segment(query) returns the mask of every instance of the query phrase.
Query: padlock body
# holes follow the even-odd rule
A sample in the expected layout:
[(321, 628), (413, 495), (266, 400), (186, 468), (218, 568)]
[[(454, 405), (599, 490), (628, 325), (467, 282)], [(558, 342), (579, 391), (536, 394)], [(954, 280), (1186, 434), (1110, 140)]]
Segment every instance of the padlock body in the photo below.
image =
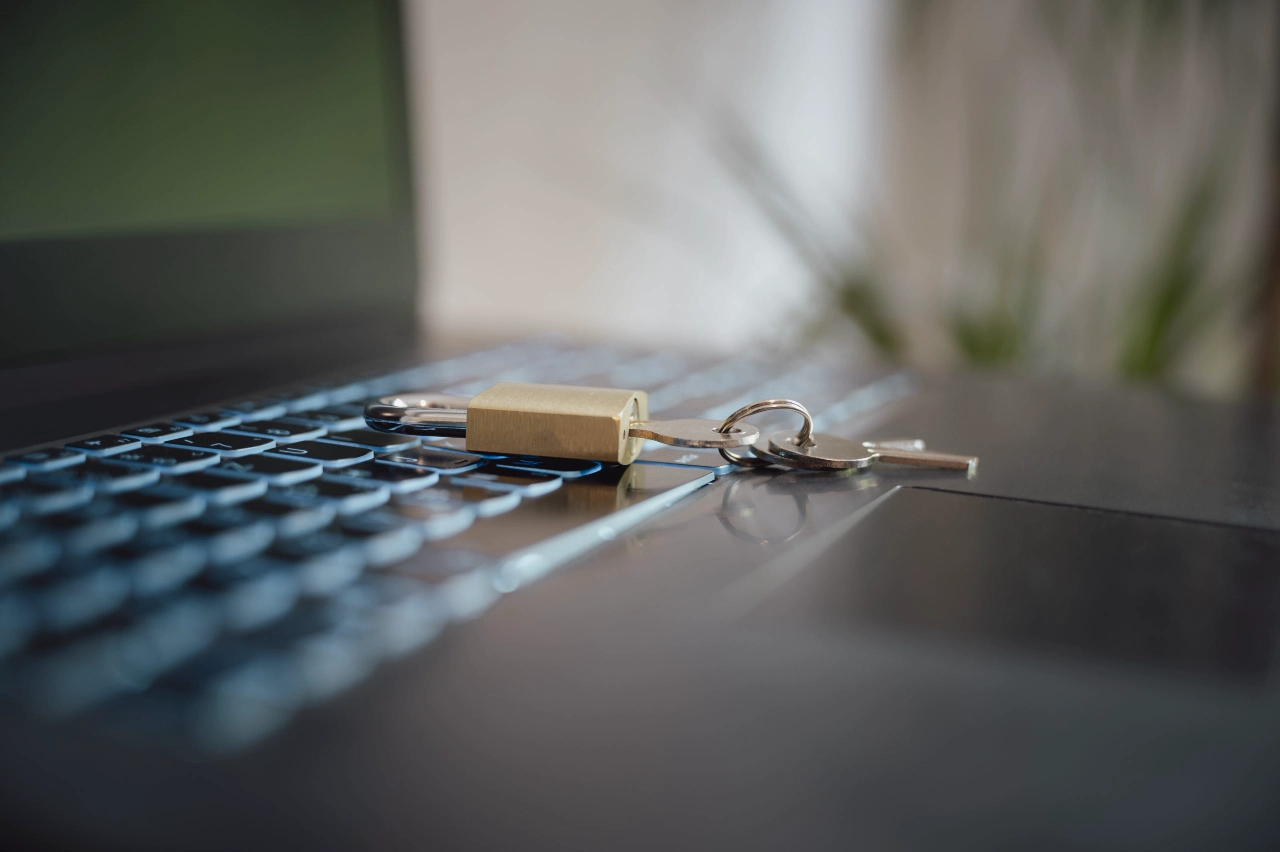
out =
[(546, 456), (631, 464), (639, 453), (644, 441), (627, 437), (631, 422), (648, 419), (647, 395), (644, 391), (508, 382), (497, 384), (473, 397), (467, 405), (466, 448), (473, 451)]

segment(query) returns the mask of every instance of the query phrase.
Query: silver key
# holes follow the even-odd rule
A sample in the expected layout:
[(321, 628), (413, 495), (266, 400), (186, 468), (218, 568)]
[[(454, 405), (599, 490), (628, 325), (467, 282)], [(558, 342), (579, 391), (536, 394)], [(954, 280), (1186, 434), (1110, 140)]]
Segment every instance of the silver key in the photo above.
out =
[(814, 433), (805, 447), (798, 446), (792, 433), (779, 431), (761, 439), (753, 450), (759, 457), (788, 466), (813, 470), (863, 469), (877, 463), (949, 470), (976, 471), (978, 457), (934, 452), (922, 449), (907, 448), (917, 445), (914, 441), (899, 439), (889, 442), (859, 442), (824, 433)]
[[(749, 448), (751, 455), (767, 464), (790, 469), (797, 468), (815, 470), (835, 470), (858, 469), (859, 465), (848, 468), (826, 468), (796, 464), (785, 457), (770, 451), (769, 442), (771, 435), (765, 437)], [(882, 447), (893, 449), (900, 449), (912, 451), (923, 451), (926, 443), (919, 439), (887, 439), (883, 441), (862, 441), (863, 448), (874, 451)], [(793, 446), (798, 444), (797, 436), (793, 435), (788, 439)]]
[(896, 438), (892, 439), (883, 439), (872, 441), (862, 441), (862, 447), (873, 450), (882, 448), (920, 452), (927, 449), (925, 441), (921, 439), (909, 438)]

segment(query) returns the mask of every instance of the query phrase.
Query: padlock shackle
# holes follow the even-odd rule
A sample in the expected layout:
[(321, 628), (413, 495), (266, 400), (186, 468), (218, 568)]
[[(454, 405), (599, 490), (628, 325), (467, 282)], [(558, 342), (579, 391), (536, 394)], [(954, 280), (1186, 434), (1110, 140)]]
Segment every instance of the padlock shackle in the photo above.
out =
[(442, 434), (441, 430), (450, 430), (449, 434), (464, 435), (467, 418), (466, 406), (471, 398), (463, 395), (423, 392), (387, 396), (365, 407), (364, 415), (367, 423), (375, 429), (403, 433)]

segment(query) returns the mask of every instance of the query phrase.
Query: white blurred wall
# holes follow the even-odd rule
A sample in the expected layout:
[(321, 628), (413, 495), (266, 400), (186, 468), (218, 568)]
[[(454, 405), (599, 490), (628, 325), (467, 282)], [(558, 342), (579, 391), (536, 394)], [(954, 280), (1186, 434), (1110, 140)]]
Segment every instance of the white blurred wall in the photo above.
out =
[(847, 231), (876, 171), (877, 100), (889, 26), (887, 0), (409, 0), (419, 157), (427, 165), (421, 189), (429, 323), (455, 334), (483, 336), (561, 330), (584, 339), (621, 337), (632, 341), (728, 351), (759, 340), (786, 343), (815, 304), (810, 276), (725, 169), (715, 145), (715, 114), (726, 106), (743, 115), (818, 218), (818, 230)]

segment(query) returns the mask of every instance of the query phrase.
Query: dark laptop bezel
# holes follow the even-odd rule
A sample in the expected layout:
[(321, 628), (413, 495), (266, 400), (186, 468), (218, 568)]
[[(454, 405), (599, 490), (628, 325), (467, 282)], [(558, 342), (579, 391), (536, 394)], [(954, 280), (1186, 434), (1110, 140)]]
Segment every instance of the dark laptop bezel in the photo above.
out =
[(58, 411), (64, 433), (71, 424), (67, 415), (97, 399), (158, 383), (197, 391), (242, 387), (248, 382), (281, 381), (290, 376), (315, 375), (348, 363), (384, 361), (420, 343), (417, 216), (413, 187), (418, 182), (411, 153), (404, 14), (399, 0), (374, 0), (390, 34), (391, 93), (394, 103), (392, 167), (409, 178), (396, 207), (386, 218), (298, 226), (208, 230), (91, 238), (34, 240), (0, 244), (0, 272), (6, 283), (0, 290), (0, 324), (20, 322), (21, 317), (3, 309), (3, 289), (32, 286), (55, 280), (91, 282), (104, 287), (154, 286), (182, 271), (184, 286), (216, 294), (217, 282), (230, 276), (279, 285), (282, 275), (299, 286), (354, 287), (376, 275), (394, 286), (404, 299), (299, 322), (271, 323), (227, 333), (139, 347), (63, 353), (21, 363), (0, 363), (0, 450), (56, 435), (47, 429), (13, 431), (14, 424)]

